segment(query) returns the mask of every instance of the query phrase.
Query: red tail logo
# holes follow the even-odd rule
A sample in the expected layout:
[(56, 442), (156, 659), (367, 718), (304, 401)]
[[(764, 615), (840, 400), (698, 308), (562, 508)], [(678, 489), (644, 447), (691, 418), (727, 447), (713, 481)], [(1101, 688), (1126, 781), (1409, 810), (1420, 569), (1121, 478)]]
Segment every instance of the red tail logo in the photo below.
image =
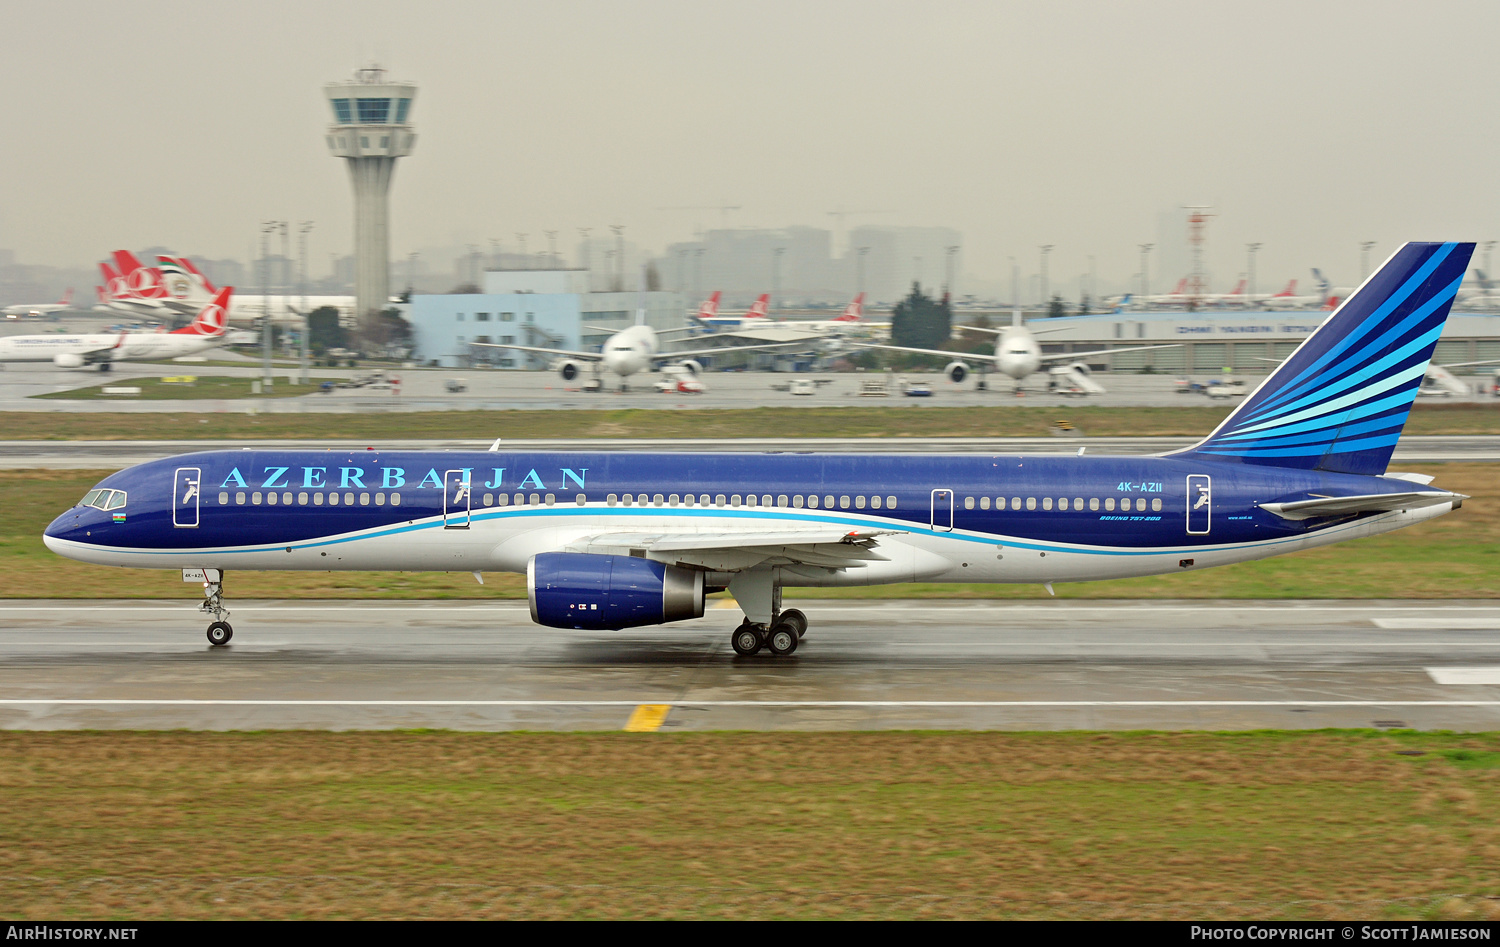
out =
[(769, 294), (767, 293), (759, 296), (749, 311), (746, 312), (745, 318), (766, 318), (769, 310)]
[(1297, 279), (1291, 279), (1287, 286), (1282, 292), (1275, 294), (1274, 298), (1290, 297), (1296, 294)]
[(173, 334), (208, 336), (217, 336), (222, 334), (227, 326), (227, 312), (233, 287), (224, 287), (215, 297), (213, 301), (202, 309), (190, 325), (182, 329), (176, 330)]
[(703, 302), (698, 311), (697, 318), (705, 320), (715, 318), (717, 314), (721, 295), (721, 291), (715, 291), (707, 301)]
[(862, 305), (864, 297), (864, 293), (860, 293), (854, 299), (845, 309), (841, 315), (833, 321), (842, 323), (851, 322), (859, 322), (862, 317)]

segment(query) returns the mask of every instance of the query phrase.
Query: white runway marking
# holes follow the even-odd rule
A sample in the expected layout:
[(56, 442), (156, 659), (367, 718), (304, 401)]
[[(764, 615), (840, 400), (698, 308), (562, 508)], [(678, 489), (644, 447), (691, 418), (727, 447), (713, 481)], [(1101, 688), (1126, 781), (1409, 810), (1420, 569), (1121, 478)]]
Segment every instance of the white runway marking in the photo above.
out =
[(1467, 629), (1500, 631), (1500, 618), (1489, 619), (1479, 618), (1400, 618), (1390, 619), (1376, 618), (1371, 620), (1378, 627), (1389, 630), (1450, 630)]
[(1444, 685), (1500, 685), (1500, 667), (1430, 667), (1425, 669), (1434, 682)]
[(1149, 707), (1500, 707), (1500, 700), (1058, 700), (976, 701), (822, 700), (684, 700), (662, 697), (621, 700), (581, 700), (559, 699), (478, 700), (412, 699), (383, 700), (215, 699), (160, 699), (0, 698), (0, 706), (56, 705), (63, 706), (190, 706), (397, 707), (633, 707), (646, 702), (680, 707), (867, 708)]

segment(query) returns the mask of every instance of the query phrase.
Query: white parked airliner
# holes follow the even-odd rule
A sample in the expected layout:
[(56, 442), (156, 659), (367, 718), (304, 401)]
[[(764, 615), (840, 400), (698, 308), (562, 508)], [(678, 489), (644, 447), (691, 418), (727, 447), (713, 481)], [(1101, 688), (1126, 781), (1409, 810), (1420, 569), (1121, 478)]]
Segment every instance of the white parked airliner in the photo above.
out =
[(226, 315), (233, 287), (225, 287), (201, 310), (189, 326), (170, 332), (161, 332), (22, 335), (0, 338), (0, 362), (51, 362), (60, 367), (73, 369), (97, 364), (101, 371), (108, 371), (113, 361), (174, 358), (199, 353), (223, 343), (227, 322)]

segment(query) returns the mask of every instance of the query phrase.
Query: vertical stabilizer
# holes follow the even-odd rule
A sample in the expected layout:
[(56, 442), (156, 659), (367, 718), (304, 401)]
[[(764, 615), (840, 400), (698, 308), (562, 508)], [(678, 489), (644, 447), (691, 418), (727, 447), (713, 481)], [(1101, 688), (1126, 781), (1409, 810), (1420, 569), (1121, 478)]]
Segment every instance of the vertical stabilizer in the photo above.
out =
[(1384, 473), (1420, 385), (1475, 246), (1471, 243), (1407, 243), (1374, 273), (1201, 444), (1170, 456), (1198, 456), (1218, 461), (1373, 475)]

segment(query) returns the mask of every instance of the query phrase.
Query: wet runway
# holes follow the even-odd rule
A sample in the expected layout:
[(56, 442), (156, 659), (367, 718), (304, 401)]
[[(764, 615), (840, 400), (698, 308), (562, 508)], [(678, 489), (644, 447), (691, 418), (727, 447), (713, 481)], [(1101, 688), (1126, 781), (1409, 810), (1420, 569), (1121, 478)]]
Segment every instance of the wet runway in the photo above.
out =
[(525, 603), (376, 602), (234, 602), (235, 639), (228, 648), (208, 648), (202, 619), (188, 603), (12, 601), (0, 605), (0, 725), (9, 728), (447, 728), (481, 730), (622, 729), (630, 722), (646, 729), (1041, 729), (1409, 727), (1468, 730), (1500, 730), (1500, 606), (1483, 602), (1120, 602), (798, 601), (812, 623), (802, 647), (790, 658), (734, 656), (727, 638), (740, 612), (714, 607), (699, 621), (611, 633), (552, 630), (531, 624)]

